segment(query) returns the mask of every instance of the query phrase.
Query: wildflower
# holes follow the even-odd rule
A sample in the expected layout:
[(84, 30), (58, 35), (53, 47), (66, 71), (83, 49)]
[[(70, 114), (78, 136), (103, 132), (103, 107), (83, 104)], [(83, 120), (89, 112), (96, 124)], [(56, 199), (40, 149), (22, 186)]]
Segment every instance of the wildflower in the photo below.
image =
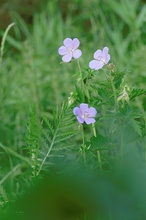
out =
[(109, 51), (108, 47), (104, 47), (103, 50), (97, 50), (94, 54), (94, 60), (90, 61), (89, 66), (91, 69), (97, 70), (101, 69), (104, 65), (108, 63), (110, 59), (110, 55), (108, 53), (108, 49)]
[(87, 124), (95, 123), (95, 121), (94, 117), (96, 116), (97, 112), (95, 108), (94, 107), (90, 107), (89, 109), (88, 104), (84, 103), (83, 103), (79, 105), (81, 106), (80, 107), (76, 107), (73, 109), (73, 113), (76, 117), (79, 123), (81, 123), (81, 124), (85, 122)]
[(71, 58), (78, 59), (82, 54), (81, 50), (77, 49), (79, 47), (80, 43), (80, 41), (76, 38), (73, 39), (73, 40), (70, 38), (66, 38), (63, 42), (64, 45), (62, 46), (58, 49), (58, 53), (63, 56), (62, 58), (63, 62), (69, 62), (73, 59)]

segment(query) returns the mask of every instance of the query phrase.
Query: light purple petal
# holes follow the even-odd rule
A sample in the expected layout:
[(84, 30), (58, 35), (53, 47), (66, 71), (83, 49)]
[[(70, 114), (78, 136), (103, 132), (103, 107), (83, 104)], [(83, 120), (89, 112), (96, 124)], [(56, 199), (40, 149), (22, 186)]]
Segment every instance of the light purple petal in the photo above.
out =
[(94, 54), (94, 59), (98, 59), (99, 56), (103, 57), (102, 56), (102, 51), (101, 50), (97, 50)]
[(108, 63), (110, 59), (110, 55), (108, 54), (105, 60), (106, 65)]
[(103, 50), (103, 54), (105, 57), (108, 53), (109, 48), (108, 47), (104, 47)]
[(84, 123), (84, 119), (78, 116), (77, 115), (77, 119), (79, 123)]
[(78, 59), (82, 54), (81, 50), (77, 49), (73, 52), (73, 57), (76, 59)]
[(89, 117), (95, 117), (97, 113), (96, 109), (94, 107), (90, 107), (88, 111), (89, 115)]
[(110, 55), (108, 53), (109, 48), (108, 47), (104, 47), (103, 50), (103, 60), (104, 58), (106, 65), (108, 63), (110, 59)]
[(80, 41), (76, 38), (74, 38), (72, 42), (72, 49), (77, 49), (79, 47), (80, 43)]
[(86, 124), (90, 124), (95, 123), (95, 119), (93, 118), (86, 118), (85, 120)]
[(70, 53), (67, 54), (62, 57), (63, 62), (70, 62), (72, 58), (72, 54)]
[(79, 107), (75, 107), (73, 110), (73, 114), (75, 115), (79, 115), (80, 113), (80, 108)]
[(63, 42), (66, 47), (72, 47), (72, 39), (70, 38), (66, 38)]
[(88, 112), (88, 104), (83, 103), (81, 104), (80, 105), (80, 109), (83, 114), (84, 114), (85, 111)]
[(101, 61), (93, 60), (89, 62), (89, 67), (92, 69), (96, 70), (101, 69), (104, 65), (105, 64)]
[(58, 52), (60, 55), (64, 55), (68, 53), (68, 51), (66, 47), (65, 46), (61, 46), (58, 50)]

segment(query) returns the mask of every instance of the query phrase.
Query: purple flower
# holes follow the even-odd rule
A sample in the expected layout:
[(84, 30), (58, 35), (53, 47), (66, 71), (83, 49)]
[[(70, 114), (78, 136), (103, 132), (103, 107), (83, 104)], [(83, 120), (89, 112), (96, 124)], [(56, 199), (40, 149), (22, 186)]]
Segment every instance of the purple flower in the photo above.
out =
[(63, 56), (62, 58), (63, 62), (69, 62), (73, 59), (71, 58), (78, 59), (82, 54), (81, 50), (77, 49), (79, 47), (80, 43), (80, 41), (76, 38), (73, 39), (73, 40), (70, 38), (66, 38), (63, 42), (64, 45), (62, 46), (58, 49), (58, 53)]
[(81, 123), (81, 124), (85, 122), (87, 124), (95, 123), (95, 121), (94, 117), (96, 116), (97, 112), (95, 108), (94, 107), (90, 107), (89, 109), (88, 104), (84, 103), (83, 103), (79, 105), (81, 106), (80, 107), (76, 107), (73, 109), (73, 113), (76, 117), (79, 123)]
[(104, 65), (108, 63), (110, 59), (110, 55), (108, 53), (108, 49), (109, 51), (108, 47), (104, 47), (103, 50), (97, 50), (94, 54), (94, 60), (90, 61), (89, 66), (91, 69), (97, 70), (101, 69)]

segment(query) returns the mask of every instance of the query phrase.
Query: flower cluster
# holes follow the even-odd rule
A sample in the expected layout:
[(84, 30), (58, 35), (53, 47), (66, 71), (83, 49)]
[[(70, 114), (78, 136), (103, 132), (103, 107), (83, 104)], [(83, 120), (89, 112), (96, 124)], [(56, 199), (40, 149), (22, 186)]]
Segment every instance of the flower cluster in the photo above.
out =
[[(79, 49), (78, 48), (80, 44), (80, 41), (76, 38), (72, 39), (70, 38), (66, 38), (63, 42), (64, 45), (59, 48), (58, 51), (59, 54), (62, 55), (62, 61), (68, 63), (66, 62), (70, 62), (73, 59), (77, 59), (82, 55), (82, 51)], [(103, 50), (99, 50), (99, 48), (94, 54), (94, 60), (90, 61), (89, 63), (89, 67), (94, 70), (98, 70), (102, 68), (104, 65), (108, 63), (110, 59), (110, 55), (108, 53), (108, 47), (104, 47)]]
[[(66, 63), (70, 62), (73, 59), (77, 59), (82, 56), (82, 51), (79, 49), (78, 48), (80, 44), (80, 41), (76, 38), (72, 39), (70, 38), (66, 38), (63, 42), (63, 46), (59, 47), (58, 52), (61, 56), (62, 54), (62, 61)], [(84, 122), (87, 124), (91, 124), (95, 123), (95, 117), (97, 113), (96, 109), (93, 107), (88, 107), (88, 104), (84, 103), (80, 104), (80, 107), (76, 107), (73, 109), (73, 113), (76, 117), (79, 123), (83, 124)], [(103, 50), (99, 50), (99, 48), (94, 54), (94, 59), (89, 62), (89, 67), (94, 70), (98, 70), (102, 68), (103, 68), (104, 65), (108, 64), (109, 60), (110, 60), (110, 56), (108, 52), (109, 51), (108, 47), (104, 47)]]

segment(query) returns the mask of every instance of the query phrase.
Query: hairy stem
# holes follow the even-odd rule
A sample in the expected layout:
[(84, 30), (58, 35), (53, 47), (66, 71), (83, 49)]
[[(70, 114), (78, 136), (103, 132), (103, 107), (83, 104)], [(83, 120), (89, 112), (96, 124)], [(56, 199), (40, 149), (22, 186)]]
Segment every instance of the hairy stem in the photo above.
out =
[[(100, 151), (98, 149), (97, 152), (97, 156), (99, 164), (100, 170), (102, 170), (102, 166), (101, 159)], [(97, 137), (96, 130), (94, 124), (92, 124), (93, 132), (94, 136)]]
[(84, 86), (83, 77), (80, 64), (78, 60), (77, 59), (77, 63), (80, 75), (81, 83), (81, 89), (84, 94)]
[(113, 92), (114, 96), (115, 108), (116, 111), (117, 109), (118, 104), (117, 99), (116, 88), (115, 87), (112, 76), (110, 74), (110, 79)]
[(85, 141), (84, 133), (84, 129), (83, 125), (81, 125), (82, 127), (82, 138), (83, 144), (82, 142), (83, 150), (83, 154), (84, 164), (86, 167), (87, 162), (86, 164), (86, 153), (85, 148), (86, 150)]

